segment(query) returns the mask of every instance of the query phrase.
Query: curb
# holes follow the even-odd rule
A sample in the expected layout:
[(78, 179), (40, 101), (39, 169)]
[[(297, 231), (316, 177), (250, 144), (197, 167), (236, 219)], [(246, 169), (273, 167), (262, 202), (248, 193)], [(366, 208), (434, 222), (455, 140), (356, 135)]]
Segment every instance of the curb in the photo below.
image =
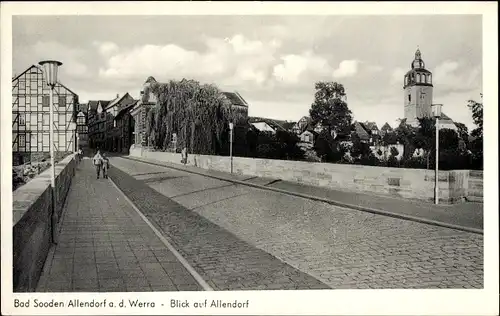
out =
[(356, 210), (370, 213), (380, 215), (426, 224), (453, 229), (466, 232), (483, 235), (483, 230), (469, 227), (442, 222), (414, 216), (395, 213), (388, 211), (360, 206), (337, 201), (310, 195), (294, 192), (247, 182), (218, 176), (204, 174), (204, 173), (188, 170), (182, 168), (169, 166), (159, 163), (149, 161), (134, 157), (127, 156), (122, 156), (121, 158), (159, 166), (190, 173), (225, 181), (248, 186), (264, 190), (274, 191), (280, 193), (295, 196), (326, 203), (333, 205)]

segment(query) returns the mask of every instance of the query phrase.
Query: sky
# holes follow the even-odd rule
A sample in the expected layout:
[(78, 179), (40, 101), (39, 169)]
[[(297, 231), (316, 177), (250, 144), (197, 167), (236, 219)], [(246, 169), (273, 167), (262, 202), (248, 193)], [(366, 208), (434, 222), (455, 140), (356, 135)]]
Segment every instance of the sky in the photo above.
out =
[(249, 104), (249, 115), (295, 121), (308, 114), (314, 98), (314, 83), (320, 81), (334, 81), (344, 85), (349, 107), (357, 121), (375, 121), (380, 127), (387, 121), (393, 126), (403, 115), (403, 76), (410, 68), (416, 49), (420, 49), (426, 68), (433, 73), (434, 94), (433, 103), (443, 103), (443, 111), (455, 121), (474, 129), (471, 112), (467, 105), (469, 99), (479, 100), (482, 92), (482, 19), (480, 15), (434, 15), (348, 16), (344, 15), (304, 16), (269, 15), (225, 16), (166, 16), (13, 16), (13, 75), (19, 74), (42, 59), (56, 59), (62, 62), (59, 81), (78, 94), (81, 102), (98, 99), (109, 100), (127, 92), (138, 99), (143, 82), (151, 75), (159, 82), (186, 78), (217, 85), (223, 91), (238, 91)]

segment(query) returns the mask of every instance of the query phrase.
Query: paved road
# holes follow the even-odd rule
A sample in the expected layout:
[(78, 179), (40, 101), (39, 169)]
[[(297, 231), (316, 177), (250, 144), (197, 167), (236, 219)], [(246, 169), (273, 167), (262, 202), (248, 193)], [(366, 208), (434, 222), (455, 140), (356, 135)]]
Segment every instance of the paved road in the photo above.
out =
[(155, 165), (114, 157), (111, 161), (110, 175), (142, 211), (170, 237), (197, 271), (219, 288), (258, 288), (259, 282), (265, 282), (266, 270), (269, 277), (279, 270), (281, 274), (278, 283), (262, 283), (260, 289), (276, 284), (277, 288), (321, 287), (325, 284), (334, 288), (483, 288), (483, 239), (481, 235), (387, 217), (344, 208), (270, 191), (261, 190)]

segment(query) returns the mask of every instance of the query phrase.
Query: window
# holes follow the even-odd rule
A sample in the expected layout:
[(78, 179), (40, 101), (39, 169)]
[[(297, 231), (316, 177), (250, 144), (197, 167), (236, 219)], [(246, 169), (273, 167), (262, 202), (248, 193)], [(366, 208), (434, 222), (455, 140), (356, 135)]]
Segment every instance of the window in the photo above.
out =
[(85, 116), (81, 115), (79, 115), (77, 119), (78, 126), (79, 125), (84, 125), (85, 123)]
[(66, 116), (65, 114), (61, 114), (60, 112), (58, 120), (58, 125), (61, 126), (65, 126), (66, 124)]
[(417, 74), (417, 83), (420, 83), (421, 81), (421, 75), (419, 74)]
[(32, 92), (33, 91), (37, 91), (37, 82), (35, 77), (33, 81), (33, 78), (30, 82)]
[(26, 143), (26, 138), (25, 134), (20, 134), (19, 137), (19, 147), (25, 147)]
[(432, 84), (432, 76), (433, 75), (429, 74), (428, 79), (428, 83)]
[(411, 94), (408, 94), (408, 101), (411, 102)]
[(44, 96), (46, 95), (42, 96), (42, 103), (43, 107), (49, 107), (50, 97), (48, 96)]
[(42, 142), (43, 147), (43, 151), (49, 151), (50, 149), (50, 142), (49, 133), (43, 133), (43, 144)]
[(23, 113), (21, 114), (19, 114), (19, 124), (20, 126), (24, 126), (25, 124), (25, 114)]
[(33, 126), (31, 127), (37, 126), (37, 114), (35, 113), (31, 113), (30, 120), (30, 124)]
[(59, 96), (58, 101), (58, 106), (61, 107), (66, 107), (66, 97), (64, 96)]
[(50, 116), (49, 114), (45, 114), (44, 112), (43, 116), (43, 120), (42, 118), (43, 124), (44, 125), (49, 125), (50, 123)]

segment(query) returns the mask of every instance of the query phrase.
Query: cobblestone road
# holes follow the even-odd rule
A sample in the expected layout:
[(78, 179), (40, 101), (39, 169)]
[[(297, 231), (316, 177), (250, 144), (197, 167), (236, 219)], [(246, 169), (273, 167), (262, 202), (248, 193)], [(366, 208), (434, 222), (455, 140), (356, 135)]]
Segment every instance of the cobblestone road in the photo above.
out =
[[(273, 192), (251, 188), (163, 167), (146, 164), (121, 158), (112, 158), (112, 165), (134, 176), (158, 192), (184, 206), (183, 211), (188, 214), (199, 214), (245, 241), (334, 288), (483, 288), (483, 237), (479, 235), (337, 207), (323, 203)], [(194, 253), (207, 251), (192, 239), (185, 251)], [(158, 212), (152, 215), (160, 222), (166, 216)], [(203, 232), (208, 239), (211, 234), (210, 229)], [(198, 261), (199, 268), (203, 268), (203, 261)], [(179, 234), (184, 225), (181, 219)]]

